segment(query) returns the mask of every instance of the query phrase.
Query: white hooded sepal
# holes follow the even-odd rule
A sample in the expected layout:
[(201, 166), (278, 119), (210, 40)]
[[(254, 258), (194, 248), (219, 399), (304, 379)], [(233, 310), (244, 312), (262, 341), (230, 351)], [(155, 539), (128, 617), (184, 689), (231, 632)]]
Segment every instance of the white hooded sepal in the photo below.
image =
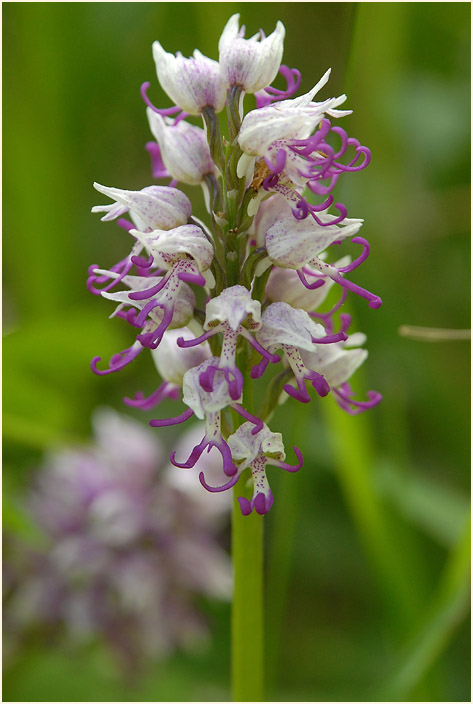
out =
[(128, 212), (133, 222), (139, 230), (148, 231), (155, 229), (168, 230), (186, 223), (193, 212), (191, 203), (187, 196), (176, 188), (165, 186), (149, 186), (139, 191), (132, 191), (109, 187), (94, 182), (94, 188), (114, 201), (111, 205), (93, 207), (91, 212), (105, 212), (106, 216), (101, 217), (103, 221), (111, 220)]
[(176, 56), (165, 51), (159, 42), (155, 41), (153, 45), (153, 55), (156, 65), (158, 79), (163, 89), (172, 100), (183, 110), (193, 115), (199, 115), (207, 107), (212, 107), (216, 112), (220, 112), (224, 107), (226, 99), (227, 84), (217, 62), (206, 57), (196, 50), (191, 58), (184, 58), (179, 51)]
[(153, 265), (169, 269), (179, 260), (188, 257), (194, 260), (201, 272), (207, 270), (211, 264), (214, 252), (213, 246), (209, 241), (200, 227), (193, 225), (185, 225), (169, 230), (155, 230), (149, 233), (145, 233), (134, 230), (129, 231), (145, 248), (149, 254), (153, 256)]
[(259, 433), (253, 434), (254, 424), (249, 422), (245, 422), (228, 438), (228, 442), (232, 455), (233, 460), (241, 462), (240, 467), (242, 470), (249, 466), (258, 456), (261, 453), (266, 456), (283, 461), (285, 460), (285, 451), (281, 433), (273, 433), (265, 423)]
[(250, 291), (243, 286), (236, 285), (223, 290), (221, 294), (209, 300), (206, 306), (206, 317), (203, 329), (208, 330), (218, 324), (226, 322), (232, 330), (237, 331), (241, 324), (249, 329), (253, 330), (261, 328), (261, 305), (259, 301), (252, 299)]
[(197, 418), (202, 420), (206, 418), (208, 413), (216, 413), (227, 406), (236, 402), (236, 400), (231, 398), (228, 388), (228, 383), (223, 372), (217, 369), (213, 378), (213, 388), (212, 392), (205, 391), (201, 386), (199, 376), (211, 366), (218, 367), (221, 358), (216, 357), (212, 357), (197, 366), (190, 369), (184, 374), (183, 381), (183, 402), (193, 410)]
[(284, 302), (273, 303), (262, 313), (262, 326), (255, 335), (259, 343), (271, 353), (281, 348), (281, 345), (286, 345), (300, 349), (313, 350), (314, 346), (312, 338), (322, 338), (326, 334), (323, 326), (314, 322), (307, 312), (301, 309), (296, 309)]
[[(278, 266), (294, 269), (299, 269), (313, 261), (319, 254), (336, 241), (345, 239), (358, 233), (362, 225), (363, 221), (359, 219), (346, 219), (337, 225), (326, 225), (322, 226), (315, 222), (311, 216), (299, 221), (293, 217), (282, 219), (270, 227), (266, 234), (265, 242), (269, 258)], [(317, 217), (325, 223), (337, 218), (326, 213), (319, 213)]]
[(259, 33), (249, 39), (244, 39), (245, 27), (239, 28), (239, 14), (235, 14), (228, 21), (219, 40), (219, 61), (222, 72), (230, 86), (237, 85), (242, 87), (245, 92), (254, 93), (269, 85), (277, 75), (281, 64), (285, 31), (284, 26), (279, 20), (273, 33), (259, 42)]
[(199, 185), (203, 180), (205, 175), (210, 173), (217, 174), (217, 169), (211, 157), (207, 140), (203, 129), (181, 120), (174, 126), (172, 119), (168, 121), (150, 108), (147, 108), (147, 115), (151, 131), (159, 146), (164, 165), (173, 178), (183, 183), (191, 185)]
[(193, 336), (188, 328), (178, 328), (180, 329), (166, 330), (158, 347), (151, 350), (152, 356), (158, 372), (163, 380), (177, 385), (182, 386), (185, 373), (190, 369), (200, 364), (212, 356), (207, 340), (199, 345), (187, 348), (182, 348), (177, 345), (177, 338), (182, 337), (189, 339)]
[[(354, 344), (355, 335), (351, 336), (344, 342), (325, 345), (314, 346), (313, 351), (301, 350), (301, 357), (306, 367), (323, 375), (330, 387), (335, 388), (340, 387), (343, 383), (347, 382), (368, 356), (368, 351), (361, 348), (357, 348), (347, 349), (348, 346)], [(363, 344), (364, 335), (360, 335), (359, 339), (355, 341)]]

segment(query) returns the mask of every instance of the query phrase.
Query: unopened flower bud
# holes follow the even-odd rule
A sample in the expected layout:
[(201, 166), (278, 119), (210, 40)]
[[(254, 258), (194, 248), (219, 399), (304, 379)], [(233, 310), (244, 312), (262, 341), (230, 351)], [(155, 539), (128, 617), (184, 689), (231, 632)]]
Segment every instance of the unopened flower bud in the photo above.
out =
[(188, 123), (183, 120), (174, 125), (168, 124), (164, 118), (148, 107), (147, 113), (151, 131), (159, 145), (161, 156), (164, 164), (170, 175), (175, 179), (183, 183), (194, 185), (201, 184), (206, 174), (216, 174), (216, 168), (211, 156), (204, 130)]
[(94, 182), (94, 188), (101, 193), (115, 201), (113, 204), (102, 206), (94, 206), (91, 212), (104, 212), (103, 221), (113, 220), (127, 212), (138, 229), (146, 232), (155, 229), (162, 229), (166, 230), (186, 224), (192, 213), (192, 206), (187, 196), (176, 188), (165, 186), (152, 186), (146, 187), (139, 191), (132, 191), (109, 187)]
[(185, 111), (193, 115), (199, 115), (207, 107), (211, 107), (217, 112), (221, 111), (225, 105), (227, 85), (217, 62), (206, 57), (196, 49), (192, 58), (184, 58), (180, 52), (175, 56), (165, 51), (159, 42), (155, 41), (153, 45), (153, 54), (156, 65), (158, 79), (163, 89), (174, 102)]
[(285, 30), (284, 25), (278, 21), (274, 32), (266, 38), (261, 33), (261, 42), (259, 34), (244, 40), (245, 26), (239, 30), (239, 14), (235, 14), (228, 21), (219, 40), (220, 66), (230, 86), (236, 85), (242, 87), (245, 92), (253, 93), (269, 85), (277, 75), (282, 59)]

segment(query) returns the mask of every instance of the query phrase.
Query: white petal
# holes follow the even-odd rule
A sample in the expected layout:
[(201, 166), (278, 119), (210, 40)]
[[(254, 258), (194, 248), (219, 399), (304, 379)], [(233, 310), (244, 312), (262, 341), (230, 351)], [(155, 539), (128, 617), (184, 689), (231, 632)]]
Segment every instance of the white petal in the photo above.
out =
[(228, 384), (222, 371), (217, 371), (213, 379), (213, 392), (205, 392), (199, 381), (200, 374), (206, 370), (209, 366), (218, 366), (220, 359), (217, 357), (212, 357), (199, 365), (188, 370), (183, 377), (183, 402), (191, 408), (197, 417), (203, 420), (208, 413), (215, 413), (236, 401), (231, 398), (228, 389)]
[(285, 32), (283, 24), (278, 21), (275, 31), (259, 43), (259, 33), (246, 41), (242, 36), (242, 32), (238, 32), (238, 16), (234, 15), (225, 28), (219, 43), (220, 63), (223, 72), (229, 85), (240, 85), (245, 92), (254, 93), (270, 84), (277, 75), (281, 62), (283, 51), (283, 43)]
[(130, 231), (153, 257), (155, 265), (169, 268), (185, 254), (193, 259), (201, 272), (209, 268), (213, 257), (213, 247), (199, 226), (194, 225), (185, 225), (169, 230), (154, 230), (148, 234), (135, 230)]
[(109, 214), (113, 213), (117, 216), (128, 210), (133, 221), (139, 229), (145, 230), (150, 229), (169, 229), (186, 223), (192, 212), (192, 206), (187, 196), (176, 188), (164, 186), (149, 186), (139, 191), (132, 191), (104, 186), (94, 182), (94, 188), (101, 193), (109, 197), (122, 207), (116, 210), (109, 210)]
[(166, 331), (158, 347), (151, 351), (156, 367), (163, 380), (182, 386), (184, 374), (190, 369), (200, 364), (211, 356), (210, 348), (207, 341), (197, 346), (186, 348), (182, 348), (177, 345), (177, 339), (181, 337), (185, 339), (190, 339), (193, 337), (188, 328), (184, 327)]
[(158, 78), (162, 87), (171, 99), (180, 107), (187, 112), (194, 115), (200, 114), (205, 107), (213, 107), (217, 113), (225, 106), (227, 84), (221, 73), (218, 62), (212, 60), (202, 55), (197, 49), (192, 57), (187, 59), (180, 55), (175, 56), (165, 51), (157, 40), (153, 45), (153, 55), (155, 60)]
[(342, 345), (337, 343), (328, 345), (319, 345), (316, 351), (309, 352), (301, 351), (301, 356), (305, 365), (310, 369), (322, 374), (326, 379), (330, 386), (337, 387), (346, 382), (364, 361), (368, 355), (367, 350), (358, 348), (357, 349), (345, 350)]
[(257, 457), (259, 453), (276, 455), (278, 459), (284, 461), (285, 457), (285, 451), (281, 433), (273, 433), (265, 423), (259, 433), (253, 434), (254, 426), (251, 422), (244, 422), (228, 439), (228, 444), (231, 450), (233, 459), (237, 461), (244, 460), (243, 466), (247, 466)]
[(226, 289), (218, 296), (209, 300), (206, 306), (206, 317), (204, 328), (207, 330), (216, 323), (227, 322), (234, 332), (243, 324), (252, 329), (258, 329), (261, 325), (261, 306), (260, 302), (251, 298), (251, 294), (244, 286), (236, 285)]
[(218, 45), (219, 53), (228, 45), (238, 37), (239, 31), (239, 22), (240, 14), (236, 13), (230, 17), (225, 26), (219, 41)]
[[(323, 285), (318, 288), (310, 290), (301, 282), (296, 271), (291, 269), (274, 267), (270, 275), (265, 288), (265, 295), (270, 301), (277, 302), (286, 302), (295, 308), (299, 308), (309, 312), (316, 310), (324, 301), (329, 291), (334, 284), (332, 279), (326, 277)], [(308, 276), (309, 282), (315, 280)]]
[(216, 172), (216, 168), (211, 156), (204, 130), (182, 120), (174, 126), (169, 126), (161, 116), (150, 108), (146, 108), (151, 131), (159, 145), (163, 162), (166, 168), (173, 178), (183, 183), (194, 185), (201, 183), (205, 175)]
[(315, 347), (311, 337), (320, 338), (326, 334), (323, 326), (314, 322), (305, 310), (295, 309), (285, 302), (277, 302), (270, 305), (262, 314), (262, 327), (256, 334), (258, 341), (271, 352), (281, 348), (281, 345), (289, 345), (300, 349), (311, 350)]
[(313, 261), (315, 257), (335, 241), (354, 235), (359, 231), (362, 221), (358, 221), (343, 227), (336, 225), (320, 226), (309, 216), (302, 220), (297, 220), (293, 217), (281, 220), (273, 225), (266, 234), (266, 245), (269, 257), (278, 266), (297, 269)]

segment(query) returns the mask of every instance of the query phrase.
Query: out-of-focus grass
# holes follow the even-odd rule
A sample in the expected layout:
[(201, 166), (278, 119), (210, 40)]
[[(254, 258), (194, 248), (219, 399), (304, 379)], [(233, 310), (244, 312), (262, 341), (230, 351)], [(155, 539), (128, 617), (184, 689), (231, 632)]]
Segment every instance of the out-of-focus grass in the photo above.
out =
[[(274, 699), (295, 701), (393, 699), (467, 700), (469, 688), (468, 635), (465, 624), (468, 558), (464, 525), (468, 505), (469, 353), (466, 341), (427, 344), (398, 337), (400, 324), (461, 328), (469, 326), (468, 268), (469, 256), (469, 5), (462, 3), (4, 3), (4, 279), (5, 283), (4, 398), (6, 531), (34, 540), (28, 520), (17, 508), (17, 499), (28, 485), (32, 467), (49, 445), (87, 437), (92, 409), (103, 402), (118, 408), (124, 395), (156, 387), (151, 360), (143, 360), (118, 375), (98, 379), (89, 372), (89, 359), (98, 353), (105, 359), (130, 341), (130, 331), (117, 320), (106, 320), (112, 308), (84, 290), (88, 264), (110, 265), (128, 250), (122, 231), (89, 214), (90, 207), (102, 201), (90, 187), (94, 180), (119, 187), (141, 188), (152, 181), (144, 144), (150, 137), (138, 85), (151, 79), (150, 95), (156, 104), (170, 105), (155, 79), (150, 43), (158, 38), (167, 49), (189, 55), (195, 47), (216, 59), (219, 33), (231, 12), (240, 11), (251, 35), (261, 27), (269, 34), (280, 17), (287, 27), (284, 62), (302, 70), (304, 92), (332, 65), (331, 85), (321, 97), (348, 92), (347, 106), (355, 111), (342, 125), (373, 151), (369, 169), (340, 180), (338, 193), (352, 216), (365, 218), (364, 233), (372, 245), (371, 257), (352, 278), (382, 296), (385, 305), (375, 312), (353, 297), (354, 328), (367, 332), (370, 356), (355, 384), (360, 396), (368, 387), (382, 391), (385, 400), (375, 411), (358, 418), (346, 417), (328, 400), (314, 398), (309, 407), (290, 401), (276, 411), (271, 428), (284, 432), (289, 460), (292, 443), (302, 447), (306, 466), (295, 476), (272, 470), (275, 505), (265, 524), (267, 548), (267, 635), (270, 694)], [(6, 670), (5, 693), (10, 700), (149, 700), (224, 699), (228, 680), (229, 610), (208, 605), (216, 638), (208, 653), (177, 657), (154, 669), (127, 691), (101, 648), (71, 652), (30, 642)], [(66, 663), (73, 657), (79, 683)]]

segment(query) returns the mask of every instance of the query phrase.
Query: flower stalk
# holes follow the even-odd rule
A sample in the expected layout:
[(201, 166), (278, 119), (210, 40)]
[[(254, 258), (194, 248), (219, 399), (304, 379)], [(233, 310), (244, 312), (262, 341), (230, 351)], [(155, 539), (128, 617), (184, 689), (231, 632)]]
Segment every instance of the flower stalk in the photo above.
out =
[(239, 481), (244, 485), (234, 489), (234, 496), (232, 518), (232, 555), (234, 575), (234, 587), (232, 605), (232, 656), (231, 665), (232, 699), (236, 702), (262, 702), (264, 698), (263, 587), (263, 516), (253, 512), (247, 517), (241, 513), (238, 497), (242, 495), (250, 500), (252, 491), (251, 486), (245, 486), (250, 479), (248, 471)]

